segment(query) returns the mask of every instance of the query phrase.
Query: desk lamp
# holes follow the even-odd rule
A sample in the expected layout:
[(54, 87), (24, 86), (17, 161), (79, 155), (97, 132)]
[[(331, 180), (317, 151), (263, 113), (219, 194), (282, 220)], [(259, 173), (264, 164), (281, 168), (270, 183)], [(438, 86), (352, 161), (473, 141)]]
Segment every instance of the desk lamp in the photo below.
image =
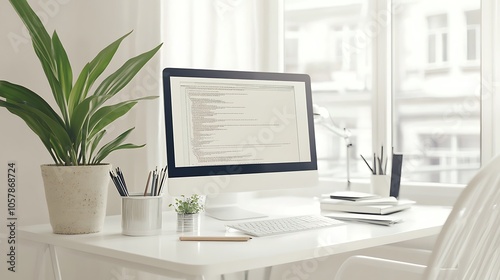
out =
[(320, 124), (331, 132), (345, 140), (346, 152), (346, 163), (347, 185), (347, 190), (350, 190), (350, 172), (349, 167), (350, 147), (352, 147), (352, 144), (349, 138), (351, 136), (351, 132), (346, 128), (341, 129), (336, 125), (331, 116), (326, 108), (319, 106), (315, 104), (313, 106), (314, 122)]

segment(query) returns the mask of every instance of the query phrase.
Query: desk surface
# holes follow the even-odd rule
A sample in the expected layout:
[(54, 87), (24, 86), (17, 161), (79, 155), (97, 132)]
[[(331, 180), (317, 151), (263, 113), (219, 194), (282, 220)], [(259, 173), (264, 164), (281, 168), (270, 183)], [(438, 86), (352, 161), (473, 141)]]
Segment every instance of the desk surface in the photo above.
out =
[[(434, 235), (438, 234), (451, 210), (446, 207), (415, 206), (410, 209), (394, 214), (402, 217), (405, 221), (389, 227), (359, 223), (348, 223), (335, 227), (267, 237), (254, 238), (247, 242), (203, 242), (179, 241), (180, 234), (176, 232), (176, 215), (173, 211), (164, 212), (162, 235), (145, 237), (129, 237), (121, 234), (121, 216), (107, 216), (103, 231), (95, 234), (77, 235), (54, 235), (49, 224), (21, 227), (18, 232), (20, 238), (64, 248), (71, 249), (117, 260), (137, 264), (149, 270), (156, 271), (166, 270), (187, 275), (215, 275), (266, 267), (372, 247)], [(221, 236), (238, 234), (233, 232), (226, 232), (225, 226), (228, 222), (217, 220), (204, 216), (201, 221), (201, 235)]]

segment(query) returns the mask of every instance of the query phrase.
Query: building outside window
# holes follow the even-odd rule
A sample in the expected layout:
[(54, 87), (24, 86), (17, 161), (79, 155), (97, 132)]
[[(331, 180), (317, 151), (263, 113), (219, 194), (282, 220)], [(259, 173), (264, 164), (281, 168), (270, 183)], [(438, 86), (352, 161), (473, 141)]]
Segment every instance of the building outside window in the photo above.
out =
[[(374, 77), (383, 75), (390, 80), (391, 126), (392, 143), (396, 152), (404, 154), (403, 180), (417, 182), (452, 183), (466, 184), (480, 166), (480, 80), (480, 0), (454, 1), (450, 0), (436, 1), (427, 0), (413, 1), (399, 0), (389, 1), (394, 9), (391, 13), (378, 13), (372, 0), (344, 0), (332, 1), (310, 0), (284, 0), (285, 14), (285, 72), (303, 72), (311, 75), (313, 91), (313, 102), (328, 109), (338, 127), (351, 129), (353, 146), (350, 155), (352, 177), (361, 178), (368, 177), (369, 173), (359, 154), (372, 158), (372, 136), (385, 125), (374, 122), (372, 114), (376, 86)], [(316, 125), (320, 175), (341, 178), (345, 176), (345, 150), (343, 140)], [(391, 55), (386, 62), (373, 56), (375, 45), (380, 38), (377, 28), (386, 28), (391, 35)], [(389, 63), (388, 73), (373, 73), (379, 63)], [(390, 16), (389, 22), (384, 16)]]
[[(303, 72), (311, 76), (314, 103), (328, 109), (335, 124), (342, 129), (347, 127), (352, 133), (351, 142), (358, 142), (350, 150), (350, 172), (352, 177), (368, 177), (366, 166), (361, 162), (360, 153), (369, 156), (371, 152), (371, 142), (372, 64), (372, 46), (371, 39), (362, 30), (370, 20), (368, 10), (370, 0), (358, 1), (309, 1), (285, 0), (285, 72)], [(319, 169), (321, 176), (346, 177), (346, 151), (344, 139), (317, 125), (316, 130)], [(363, 139), (362, 144), (356, 139)]]
[(480, 55), (480, 23), (481, 19), (480, 10), (473, 10), (471, 11), (466, 11), (465, 14), (467, 26), (467, 33), (466, 37), (467, 43), (466, 56), (466, 61), (471, 62), (479, 63)]
[(435, 64), (439, 65), (444, 63), (448, 61), (448, 33), (447, 14), (440, 14), (440, 15), (427, 16), (428, 32), (427, 38), (428, 52), (428, 63), (432, 65)]

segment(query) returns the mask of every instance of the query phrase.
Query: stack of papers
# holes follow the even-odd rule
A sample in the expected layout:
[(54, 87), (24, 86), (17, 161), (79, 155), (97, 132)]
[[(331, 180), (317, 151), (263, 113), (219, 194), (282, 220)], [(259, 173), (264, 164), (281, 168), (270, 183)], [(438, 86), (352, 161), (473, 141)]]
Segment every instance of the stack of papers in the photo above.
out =
[(338, 191), (340, 192), (336, 192), (329, 194), (330, 199), (335, 199), (353, 201), (357, 201), (373, 199), (380, 198), (379, 196), (371, 193), (358, 192), (352, 191)]
[(329, 213), (324, 216), (344, 221), (349, 221), (369, 223), (374, 224), (388, 226), (401, 222), (403, 222), (401, 218), (389, 216), (382, 216), (362, 214), (348, 213), (339, 212), (337, 213)]
[(355, 192), (338, 192), (330, 194), (329, 198), (323, 198), (320, 202), (321, 210), (347, 212), (365, 214), (369, 214), (384, 215), (410, 208), (415, 202), (410, 200), (399, 200), (393, 197), (380, 197), (375, 195)]

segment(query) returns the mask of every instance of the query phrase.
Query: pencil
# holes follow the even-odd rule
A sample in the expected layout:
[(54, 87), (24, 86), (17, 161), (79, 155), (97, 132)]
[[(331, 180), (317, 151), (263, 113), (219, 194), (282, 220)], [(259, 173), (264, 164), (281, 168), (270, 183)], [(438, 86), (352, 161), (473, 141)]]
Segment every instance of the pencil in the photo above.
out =
[(362, 156), (364, 155), (360, 155), (361, 157), (364, 161), (370, 170), (371, 170), (371, 171), (373, 175), (373, 170), (370, 166), (366, 159)]
[(225, 241), (240, 242), (244, 242), (249, 240), (253, 238), (246, 236), (180, 236), (179, 239), (181, 241)]
[(158, 195), (160, 195), (163, 187), (164, 181), (166, 174), (167, 170), (167, 166), (164, 167), (166, 168), (164, 168), (162, 177), (159, 190), (158, 191)]
[(144, 196), (146, 196), (148, 188), (148, 187), (150, 180), (151, 176), (151, 172), (150, 170), (148, 177), (144, 193)]

